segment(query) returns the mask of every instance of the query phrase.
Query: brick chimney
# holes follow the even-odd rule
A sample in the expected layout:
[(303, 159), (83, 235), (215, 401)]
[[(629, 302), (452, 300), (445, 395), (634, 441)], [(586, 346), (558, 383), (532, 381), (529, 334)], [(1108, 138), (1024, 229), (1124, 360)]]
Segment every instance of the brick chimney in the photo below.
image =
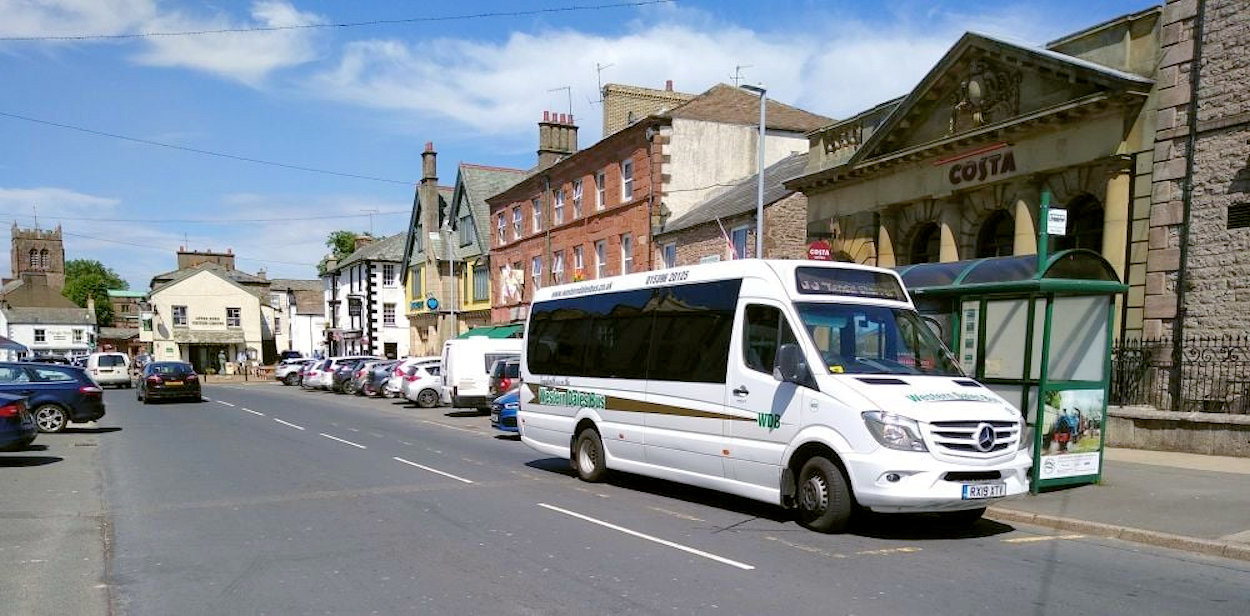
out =
[(549, 168), (563, 158), (578, 151), (577, 136), (578, 127), (574, 123), (574, 117), (570, 114), (558, 114), (552, 111), (544, 111), (542, 120), (539, 125), (538, 169), (544, 169)]
[(365, 234), (362, 234), (355, 236), (354, 241), (353, 251), (357, 250), (372, 243), (374, 239), (371, 235)]
[(427, 142), (422, 153), (422, 177), (418, 190), (420, 209), (420, 223), (422, 227), (422, 232), (427, 235), (421, 239), (422, 245), (429, 246), (428, 233), (437, 232), (440, 228), (441, 221), (438, 188), (437, 165), (437, 155), (432, 142)]

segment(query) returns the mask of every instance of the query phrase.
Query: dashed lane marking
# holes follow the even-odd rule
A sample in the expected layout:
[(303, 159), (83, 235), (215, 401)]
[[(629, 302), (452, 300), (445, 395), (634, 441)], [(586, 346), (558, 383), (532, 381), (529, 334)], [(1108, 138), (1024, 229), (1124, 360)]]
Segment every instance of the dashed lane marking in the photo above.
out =
[(585, 515), (544, 503), (538, 503), (538, 506), (636, 537), (711, 560), (745, 570), (755, 570), (754, 566), (713, 554), (680, 544), (636, 531)]
[(356, 447), (360, 449), (367, 449), (367, 446), (360, 444), (324, 433), (319, 433), (319, 435), (329, 439), (337, 441), (348, 445)]
[(487, 435), (484, 432), (477, 430), (470, 429), (453, 426), (430, 420), (419, 420), (423, 423), (432, 424), (445, 428), (480, 435)]
[(278, 418), (273, 418), (274, 421), (281, 424), (303, 431), (305, 428), (301, 426), (288, 422)]
[(216, 400), (217, 403), (230, 407), (235, 407), (236, 405), (232, 403), (220, 400)]
[(468, 484), (473, 484), (473, 481), (462, 477), (423, 465), (398, 457), (393, 457), (393, 460), (439, 475), (443, 476)]
[(258, 416), (265, 416), (265, 414), (245, 407), (240, 407), (241, 410)]
[(1021, 537), (1005, 539), (1002, 540), (1003, 543), (1020, 544), (1058, 540), (1073, 540), (1085, 538), (1085, 535), (1077, 534), (1068, 534), (1064, 535), (1042, 536)]

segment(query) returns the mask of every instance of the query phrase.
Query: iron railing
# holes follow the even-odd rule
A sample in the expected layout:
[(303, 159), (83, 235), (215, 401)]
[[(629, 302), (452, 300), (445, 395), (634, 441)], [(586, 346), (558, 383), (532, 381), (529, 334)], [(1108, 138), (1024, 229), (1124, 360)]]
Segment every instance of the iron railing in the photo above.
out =
[[(1180, 365), (1176, 367), (1173, 362), (1174, 348), (1169, 339), (1133, 339), (1118, 342), (1113, 346), (1110, 405), (1146, 405), (1165, 410), (1235, 413), (1250, 413), (1250, 336), (1241, 335), (1186, 339), (1179, 349)], [(1174, 380), (1179, 378), (1179, 387), (1173, 387)]]

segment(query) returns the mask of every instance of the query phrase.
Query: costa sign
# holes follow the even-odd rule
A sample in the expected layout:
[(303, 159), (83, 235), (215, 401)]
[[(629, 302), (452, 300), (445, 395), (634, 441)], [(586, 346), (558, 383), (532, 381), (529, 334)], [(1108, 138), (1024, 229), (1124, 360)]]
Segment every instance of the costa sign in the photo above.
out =
[(817, 240), (809, 244), (807, 254), (808, 260), (832, 261), (832, 253), (830, 244), (823, 240)]
[(933, 164), (940, 166), (947, 165), (946, 172), (949, 183), (953, 185), (982, 182), (992, 178), (1014, 172), (1017, 168), (1013, 152), (1004, 142), (937, 161)]

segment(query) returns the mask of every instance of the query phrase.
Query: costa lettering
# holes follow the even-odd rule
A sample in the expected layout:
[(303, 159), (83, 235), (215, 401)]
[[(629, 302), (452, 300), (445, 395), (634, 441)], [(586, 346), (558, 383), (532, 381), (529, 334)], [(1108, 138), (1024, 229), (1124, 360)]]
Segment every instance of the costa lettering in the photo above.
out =
[(1016, 165), (1012, 150), (992, 153), (973, 160), (953, 163), (948, 170), (948, 179), (952, 185), (970, 182), (980, 182), (992, 177), (1016, 171)]

